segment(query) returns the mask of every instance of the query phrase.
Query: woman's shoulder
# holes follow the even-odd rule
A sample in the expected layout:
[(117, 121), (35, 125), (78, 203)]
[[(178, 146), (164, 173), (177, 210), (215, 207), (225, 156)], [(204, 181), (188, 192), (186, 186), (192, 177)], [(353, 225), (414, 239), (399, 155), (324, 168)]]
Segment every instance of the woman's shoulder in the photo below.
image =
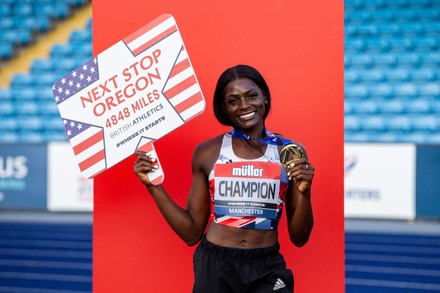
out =
[(223, 134), (217, 136), (210, 139), (204, 141), (195, 146), (194, 154), (199, 156), (204, 155), (204, 156), (213, 154), (214, 155), (218, 155), (218, 153), (221, 147), (222, 144)]

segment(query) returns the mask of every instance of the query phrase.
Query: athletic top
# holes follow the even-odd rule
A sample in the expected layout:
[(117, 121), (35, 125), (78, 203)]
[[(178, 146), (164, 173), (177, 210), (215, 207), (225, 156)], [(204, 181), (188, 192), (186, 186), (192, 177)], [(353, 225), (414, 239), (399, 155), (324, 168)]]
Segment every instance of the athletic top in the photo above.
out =
[(219, 156), (209, 176), (211, 201), (212, 207), (211, 220), (218, 224), (233, 227), (260, 230), (270, 230), (277, 229), (282, 212), (286, 190), (288, 185), (288, 179), (284, 169), (280, 162), (277, 145), (268, 144), (265, 152), (263, 156), (256, 159), (248, 160), (237, 157), (234, 153), (232, 147), (232, 137), (230, 133), (225, 133), (223, 139)]

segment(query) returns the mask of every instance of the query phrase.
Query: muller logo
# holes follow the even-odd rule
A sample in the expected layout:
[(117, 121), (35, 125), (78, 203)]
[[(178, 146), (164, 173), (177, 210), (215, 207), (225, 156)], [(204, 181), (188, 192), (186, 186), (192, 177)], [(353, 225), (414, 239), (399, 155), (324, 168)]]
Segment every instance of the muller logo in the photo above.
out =
[(258, 177), (262, 177), (263, 175), (263, 168), (256, 168), (252, 165), (245, 165), (238, 168), (232, 168), (232, 176), (245, 176)]

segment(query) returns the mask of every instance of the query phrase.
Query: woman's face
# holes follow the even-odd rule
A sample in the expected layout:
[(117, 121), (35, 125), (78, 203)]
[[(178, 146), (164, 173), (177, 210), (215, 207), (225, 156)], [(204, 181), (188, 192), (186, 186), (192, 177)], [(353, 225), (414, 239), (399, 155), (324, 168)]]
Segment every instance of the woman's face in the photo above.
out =
[(230, 82), (225, 89), (224, 104), (224, 110), (229, 117), (234, 127), (240, 130), (249, 131), (253, 129), (260, 130), (260, 128), (256, 129), (258, 127), (264, 127), (264, 119), (263, 119), (266, 108), (267, 99), (259, 87), (251, 80), (247, 78), (242, 78)]

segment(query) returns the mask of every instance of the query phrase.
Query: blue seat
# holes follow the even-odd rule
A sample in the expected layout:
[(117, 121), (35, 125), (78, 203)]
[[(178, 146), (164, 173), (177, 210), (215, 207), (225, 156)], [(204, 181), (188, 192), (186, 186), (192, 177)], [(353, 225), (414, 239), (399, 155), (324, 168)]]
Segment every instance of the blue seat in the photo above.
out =
[(31, 16), (33, 13), (32, 5), (24, 3), (24, 4), (17, 3), (17, 4), (13, 6), (12, 11), (13, 15), (20, 16)]
[(344, 118), (344, 128), (346, 131), (350, 131), (355, 132), (360, 131), (361, 127), (360, 126), (360, 120), (357, 115), (345, 115)]
[(15, 112), (19, 115), (38, 115), (39, 113), (39, 108), (37, 103), (33, 101), (18, 101), (16, 102), (15, 103)]
[(45, 141), (49, 142), (52, 141), (67, 141), (68, 139), (67, 135), (64, 132), (60, 131), (44, 131), (43, 134)]
[[(0, 11), (0, 17), (1, 15), (0, 22), (0, 29), (3, 31), (9, 30), (14, 28), (14, 25), (13, 18), (8, 15), (9, 14), (5, 15), (2, 16)], [(0, 4), (0, 8), (1, 10), (1, 6)]]
[(72, 46), (71, 46), (68, 44), (54, 44), (56, 45), (52, 46), (51, 53), (51, 57), (58, 58), (68, 57), (72, 55), (73, 55), (73, 53)]
[(53, 72), (54, 68), (54, 62), (51, 61), (53, 60), (40, 59), (36, 59), (32, 62), (31, 67), (31, 71), (40, 73), (41, 72)]
[(14, 131), (16, 130), (18, 126), (18, 122), (16, 121), (15, 117), (8, 117), (0, 116), (0, 130), (7, 130)]
[(379, 52), (379, 53), (373, 55), (373, 61), (374, 67), (379, 68), (393, 68), (397, 63), (397, 59), (396, 54), (390, 53)]
[(440, 52), (435, 51), (431, 51), (429, 52), (425, 52), (422, 54), (420, 54), (420, 55), (422, 66), (426, 67), (430, 67), (437, 68), (440, 66)]
[(2, 101), (0, 104), (0, 116), (6, 117), (7, 116), (13, 116), (15, 113), (15, 109), (14, 105), (12, 101)]
[(411, 70), (407, 68), (399, 67), (398, 68), (388, 69), (386, 69), (382, 70), (384, 74), (384, 78), (386, 81), (395, 82), (404, 82), (409, 81), (410, 77)]
[(436, 82), (432, 82), (422, 83), (418, 85), (418, 89), (420, 94), (420, 96), (429, 98), (434, 99), (439, 99), (440, 97), (440, 85), (438, 81)]
[(16, 54), (13, 48), (13, 44), (11, 43), (0, 43), (0, 59), (9, 59), (15, 56)]
[(380, 132), (385, 130), (386, 128), (386, 120), (384, 116), (380, 115), (367, 115), (369, 116), (364, 116), (361, 120), (361, 127), (363, 130)]
[(387, 101), (382, 101), (379, 105), (379, 112), (385, 115), (392, 114), (405, 114), (406, 112), (406, 102), (405, 102), (401, 100), (385, 100)]
[(410, 114), (428, 114), (432, 112), (431, 101), (426, 99), (415, 99), (417, 100), (407, 101), (407, 112)]
[(377, 25), (377, 31), (379, 36), (383, 37), (387, 37), (399, 35), (402, 33), (401, 27), (399, 25), (392, 23), (380, 23), (378, 24)]
[(370, 99), (366, 100), (358, 101), (354, 103), (353, 104), (353, 109), (354, 113), (362, 115), (363, 114), (377, 114), (379, 110), (378, 102), (375, 100)]
[[(37, 74), (33, 73), (35, 82), (35, 86), (47, 86), (51, 88), (55, 82), (57, 80), (61, 77), (51, 72), (43, 72), (45, 73), (41, 73)], [(38, 78), (35, 78), (35, 76), (38, 76)]]
[(439, 132), (440, 130), (438, 118), (434, 115), (413, 115), (415, 116), (411, 116), (411, 118), (412, 128), (417, 131)]
[(350, 59), (350, 65), (352, 68), (355, 67), (363, 67), (361, 68), (370, 67), (373, 63), (373, 57), (369, 54), (353, 54)]
[(43, 134), (38, 131), (29, 131), (25, 130), (27, 131), (20, 131), (18, 132), (19, 140), (20, 142), (25, 143), (40, 143), (45, 142), (45, 138)]
[(43, 115), (48, 116), (55, 115), (59, 115), (59, 113), (57, 105), (55, 101), (53, 100), (50, 100), (46, 101), (40, 101), (38, 104), (38, 112)]
[(18, 125), (18, 130), (23, 131), (38, 131), (43, 129), (44, 125), (44, 119), (38, 116), (16, 116), (16, 120)]
[(350, 100), (344, 100), (344, 115), (348, 115), (353, 114), (353, 104), (352, 106), (353, 102)]
[(381, 82), (385, 81), (385, 78), (384, 71), (379, 69), (369, 69), (371, 70), (366, 70), (362, 71), (361, 76), (360, 74), (362, 82), (371, 82), (375, 83), (377, 82)]
[(3, 103), (5, 101), (11, 101), (13, 97), (12, 93), (7, 87), (6, 89), (0, 88), (0, 103)]
[(428, 138), (430, 135), (431, 134), (419, 131), (414, 131), (416, 132), (411, 132), (401, 137), (400, 142), (410, 143), (421, 144), (425, 144), (428, 142)]
[(60, 131), (64, 133), (65, 130), (63, 122), (60, 116), (58, 115), (59, 116), (52, 115), (54, 116), (46, 117), (44, 119), (45, 123), (44, 125), (44, 129), (47, 131)]
[(410, 75), (412, 80), (416, 82), (428, 81), (429, 82), (437, 80), (440, 76), (440, 73), (438, 76), (436, 72), (439, 71), (432, 68), (419, 68), (411, 70)]
[(405, 115), (398, 115), (390, 116), (392, 115), (388, 116), (387, 117), (386, 126), (387, 130), (394, 131), (408, 132), (412, 130), (412, 126), (411, 121), (409, 117)]
[(8, 131), (0, 130), (0, 143), (17, 143), (19, 140), (19, 138), (16, 132), (14, 131)]
[(344, 71), (344, 81), (352, 83), (356, 83), (356, 82), (360, 81), (360, 72), (361, 71), (352, 69), (348, 69)]
[(397, 84), (394, 88), (395, 97), (396, 96), (404, 98), (416, 98), (418, 94), (418, 88), (416, 84), (412, 83), (400, 83), (402, 84)]
[(369, 96), (370, 98), (381, 99), (388, 99), (394, 97), (395, 93), (394, 87), (388, 83), (379, 83), (377, 84), (369, 87)]
[(36, 98), (37, 94), (33, 87), (23, 87), (15, 86), (17, 87), (12, 87), (11, 90), (13, 97), (13, 99), (17, 101), (24, 100), (32, 100)]
[(14, 74), (13, 78), (12, 76), (11, 86), (16, 87), (14, 86), (31, 87), (35, 84), (35, 81), (34, 76), (27, 74)]
[(45, 86), (43, 87), (37, 87), (37, 92), (36, 96), (37, 100), (44, 101), (53, 101), (54, 99), (53, 90), (52, 92), (52, 87)]
[(345, 98), (348, 99), (366, 99), (369, 95), (369, 89), (368, 87), (364, 85), (358, 84), (359, 85), (355, 85), (345, 86), (344, 93)]

